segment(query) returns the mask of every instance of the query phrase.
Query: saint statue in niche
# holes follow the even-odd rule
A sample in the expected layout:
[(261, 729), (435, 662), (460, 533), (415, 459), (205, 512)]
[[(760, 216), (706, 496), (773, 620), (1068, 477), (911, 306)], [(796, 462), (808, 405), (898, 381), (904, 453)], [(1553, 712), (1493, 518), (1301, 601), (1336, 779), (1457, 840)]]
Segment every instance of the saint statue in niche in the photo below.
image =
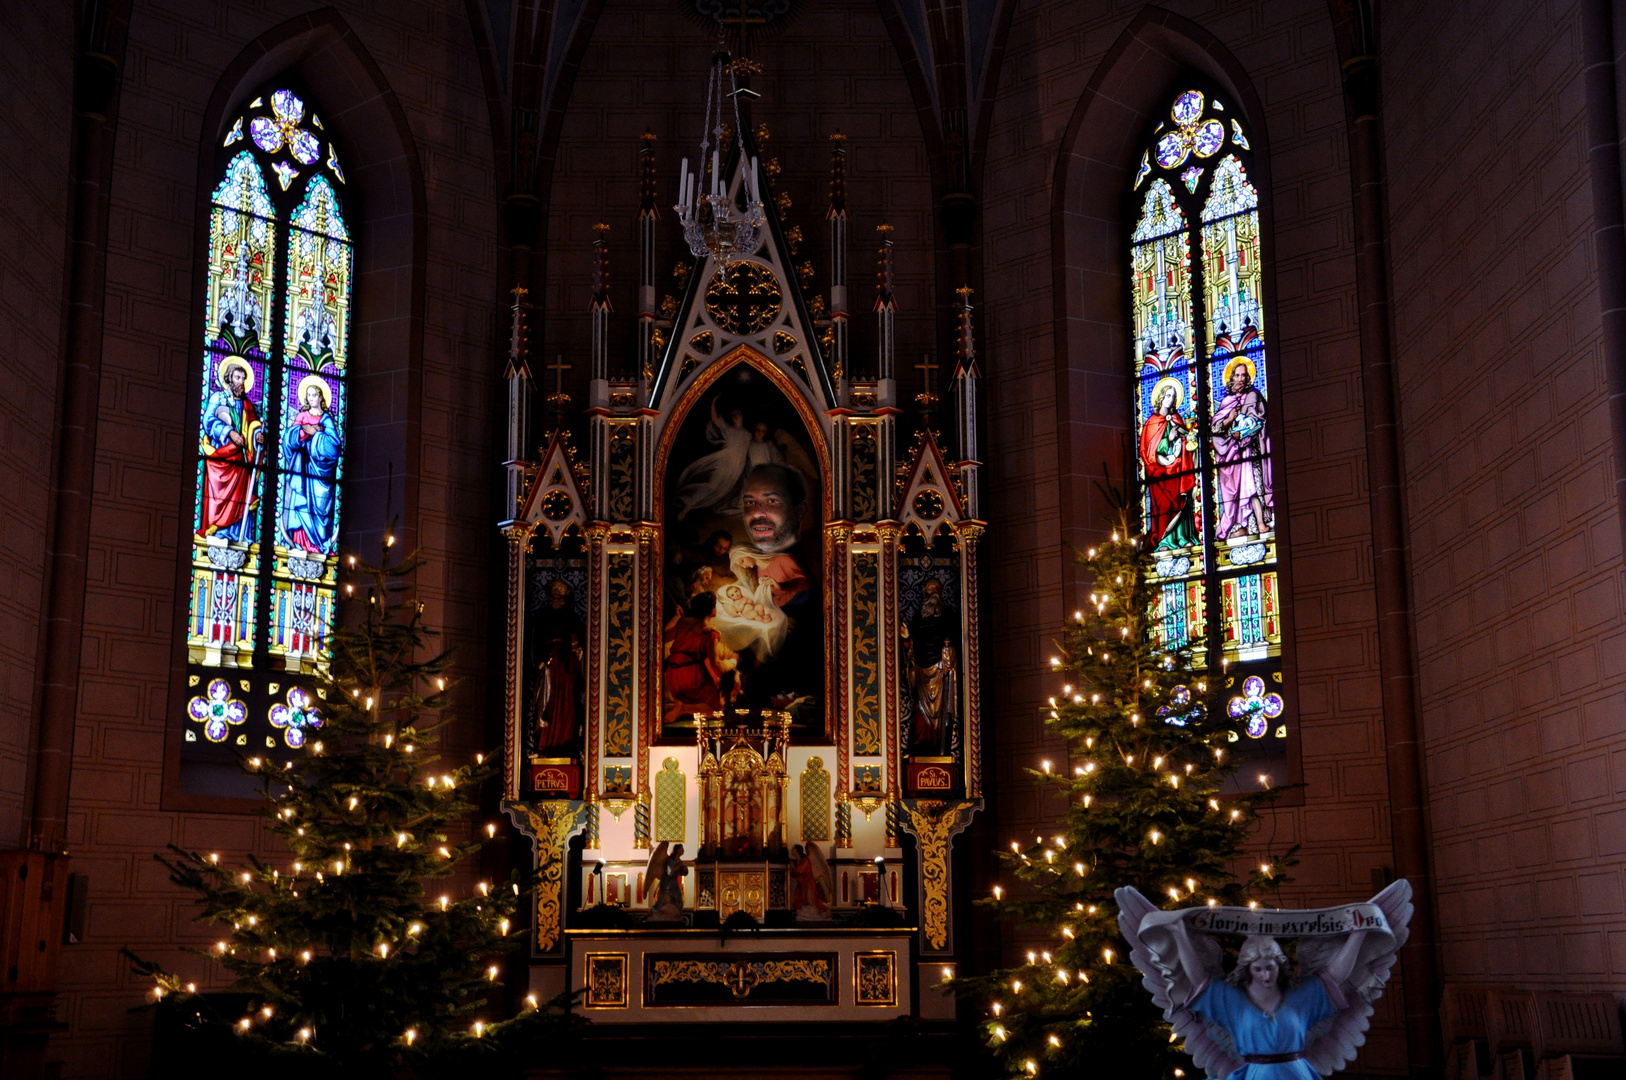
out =
[(254, 373), (247, 361), (235, 355), (222, 359), (217, 370), (218, 387), (205, 402), (200, 445), (205, 471), (200, 502), (199, 535), (246, 542), (254, 538), (255, 478), (265, 437), (257, 408), (248, 395), (253, 387)]
[(529, 705), (529, 718), (536, 735), (536, 747), (539, 753), (568, 750), (576, 740), (584, 703), (584, 662), (585, 630), (575, 610), (572, 587), (562, 579), (549, 582), (546, 605), (531, 621), (528, 648), (532, 655), (532, 682)]
[(1142, 423), (1139, 446), (1147, 497), (1147, 531), (1153, 539), (1155, 549), (1182, 548), (1199, 543), (1191, 499), (1196, 483), (1192, 450), (1197, 449), (1196, 434), (1180, 409), (1184, 392), (1179, 380), (1165, 376), (1154, 385), (1151, 395), (1151, 413)]
[(911, 713), (909, 747), (911, 755), (942, 756), (950, 747), (949, 733), (959, 717), (959, 688), (957, 634), (957, 619), (946, 609), (942, 581), (929, 577), (922, 586), (923, 596), (918, 614), (900, 629), (907, 668), (905, 673), (913, 703)]
[(298, 400), (303, 406), (283, 432), (281, 452), (281, 497), (279, 501), (278, 541), (290, 549), (321, 555), (333, 554), (336, 537), (334, 528), (338, 470), (344, 447), (332, 409), (332, 391), (327, 381), (317, 374), (305, 375), (298, 385)]
[(1219, 508), (1216, 538), (1223, 541), (1232, 537), (1264, 535), (1273, 528), (1274, 514), (1269, 441), (1266, 429), (1266, 399), (1254, 386), (1254, 362), (1244, 354), (1231, 359), (1224, 369), (1226, 394), (1216, 407), (1211, 424)]
[(801, 418), (785, 394), (764, 374), (742, 363), (723, 374), (681, 420), (666, 463), (666, 474), (677, 479), (666, 490), (668, 562), (662, 734), (670, 740), (693, 728), (693, 715), (735, 706), (789, 711), (795, 735), (823, 739), (823, 634), (821, 472)]

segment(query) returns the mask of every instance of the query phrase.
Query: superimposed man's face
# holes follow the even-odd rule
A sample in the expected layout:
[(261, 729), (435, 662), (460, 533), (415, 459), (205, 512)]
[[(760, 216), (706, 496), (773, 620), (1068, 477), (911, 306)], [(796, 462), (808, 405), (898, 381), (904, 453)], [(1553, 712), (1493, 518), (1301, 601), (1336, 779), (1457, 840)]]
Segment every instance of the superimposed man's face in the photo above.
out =
[(746, 480), (742, 493), (742, 513), (751, 546), (759, 553), (772, 554), (786, 550), (796, 542), (800, 520), (800, 507), (793, 503), (791, 495), (780, 478), (771, 471), (759, 471)]
[(234, 366), (227, 369), (225, 380), (229, 392), (234, 396), (240, 398), (244, 396), (246, 383), (246, 376), (242, 368)]

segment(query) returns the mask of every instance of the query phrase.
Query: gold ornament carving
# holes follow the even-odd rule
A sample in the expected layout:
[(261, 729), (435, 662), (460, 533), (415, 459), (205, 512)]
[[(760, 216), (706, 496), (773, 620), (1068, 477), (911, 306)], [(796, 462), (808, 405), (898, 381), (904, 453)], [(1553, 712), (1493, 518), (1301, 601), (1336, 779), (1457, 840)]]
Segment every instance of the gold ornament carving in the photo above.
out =
[(918, 840), (921, 871), (921, 914), (925, 940), (932, 950), (942, 951), (948, 947), (949, 932), (950, 850), (952, 838), (968, 825), (974, 812), (981, 806), (980, 800), (954, 802), (910, 801), (903, 803), (909, 816), (912, 831)]
[(590, 1008), (625, 1008), (628, 1004), (628, 953), (588, 953), (585, 958), (585, 1005)]
[(896, 1006), (896, 954), (892, 952), (861, 952), (854, 955), (854, 1004), (860, 1006)]
[(654, 987), (679, 982), (693, 982), (726, 985), (736, 999), (745, 999), (757, 985), (781, 982), (809, 982), (829, 986), (831, 982), (831, 963), (823, 959), (798, 959), (781, 961), (748, 961), (717, 962), (686, 960), (657, 960), (652, 964), (651, 979)]
[(720, 329), (731, 335), (741, 336), (757, 334), (770, 325), (782, 310), (783, 296), (777, 280), (770, 269), (754, 263), (740, 262), (725, 272), (720, 270), (708, 284), (705, 299), (707, 313)]
[(541, 953), (549, 952), (559, 943), (562, 927), (564, 892), (564, 872), (569, 838), (582, 824), (584, 807), (581, 803), (561, 800), (548, 800), (530, 804), (508, 803), (510, 811), (517, 816), (516, 825), (532, 839), (538, 871), (535, 919), (535, 947)]

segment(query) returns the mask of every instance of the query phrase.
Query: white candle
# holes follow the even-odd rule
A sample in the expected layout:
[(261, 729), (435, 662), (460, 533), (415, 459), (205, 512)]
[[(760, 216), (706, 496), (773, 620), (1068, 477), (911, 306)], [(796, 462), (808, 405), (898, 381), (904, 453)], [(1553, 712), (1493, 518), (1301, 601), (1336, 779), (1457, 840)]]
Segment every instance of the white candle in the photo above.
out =
[(752, 201), (760, 202), (759, 174), (758, 169), (759, 159), (753, 155), (752, 161), (751, 184), (751, 195)]
[(721, 179), (719, 151), (713, 150), (712, 173), (712, 194), (715, 198), (720, 192), (720, 183)]
[(684, 200), (683, 194), (687, 189), (688, 167), (687, 158), (682, 159), (680, 174), (680, 179), (679, 200), (681, 204)]

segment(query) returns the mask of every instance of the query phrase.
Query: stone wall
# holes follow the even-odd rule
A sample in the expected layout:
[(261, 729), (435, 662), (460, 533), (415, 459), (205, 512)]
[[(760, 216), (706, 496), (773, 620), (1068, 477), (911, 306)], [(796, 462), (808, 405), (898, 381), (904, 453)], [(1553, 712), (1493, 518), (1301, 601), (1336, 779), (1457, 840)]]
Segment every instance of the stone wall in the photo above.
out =
[(1621, 607), (1621, 525), (1615, 492), (1596, 268), (1578, 6), (1506, 1), (1472, 12), (1441, 8), (1396, 10), (1382, 25), (1397, 351), (1417, 613), (1420, 682), (1440, 898), (1447, 979), (1617, 990), (1626, 967), (1626, 811), (1626, 626)]
[(7, 193), (0, 201), (0, 491), (4, 492), (5, 512), (0, 514), (0, 846), (22, 844), (31, 729), (36, 703), (35, 678), (51, 501), (49, 495), (60, 347), (64, 326), (65, 264), (72, 193), (70, 152), (72, 123), (73, 15), (70, 5), (27, 5), (14, 13), (0, 39), (0, 98), (9, 104), (0, 114), (0, 191)]

